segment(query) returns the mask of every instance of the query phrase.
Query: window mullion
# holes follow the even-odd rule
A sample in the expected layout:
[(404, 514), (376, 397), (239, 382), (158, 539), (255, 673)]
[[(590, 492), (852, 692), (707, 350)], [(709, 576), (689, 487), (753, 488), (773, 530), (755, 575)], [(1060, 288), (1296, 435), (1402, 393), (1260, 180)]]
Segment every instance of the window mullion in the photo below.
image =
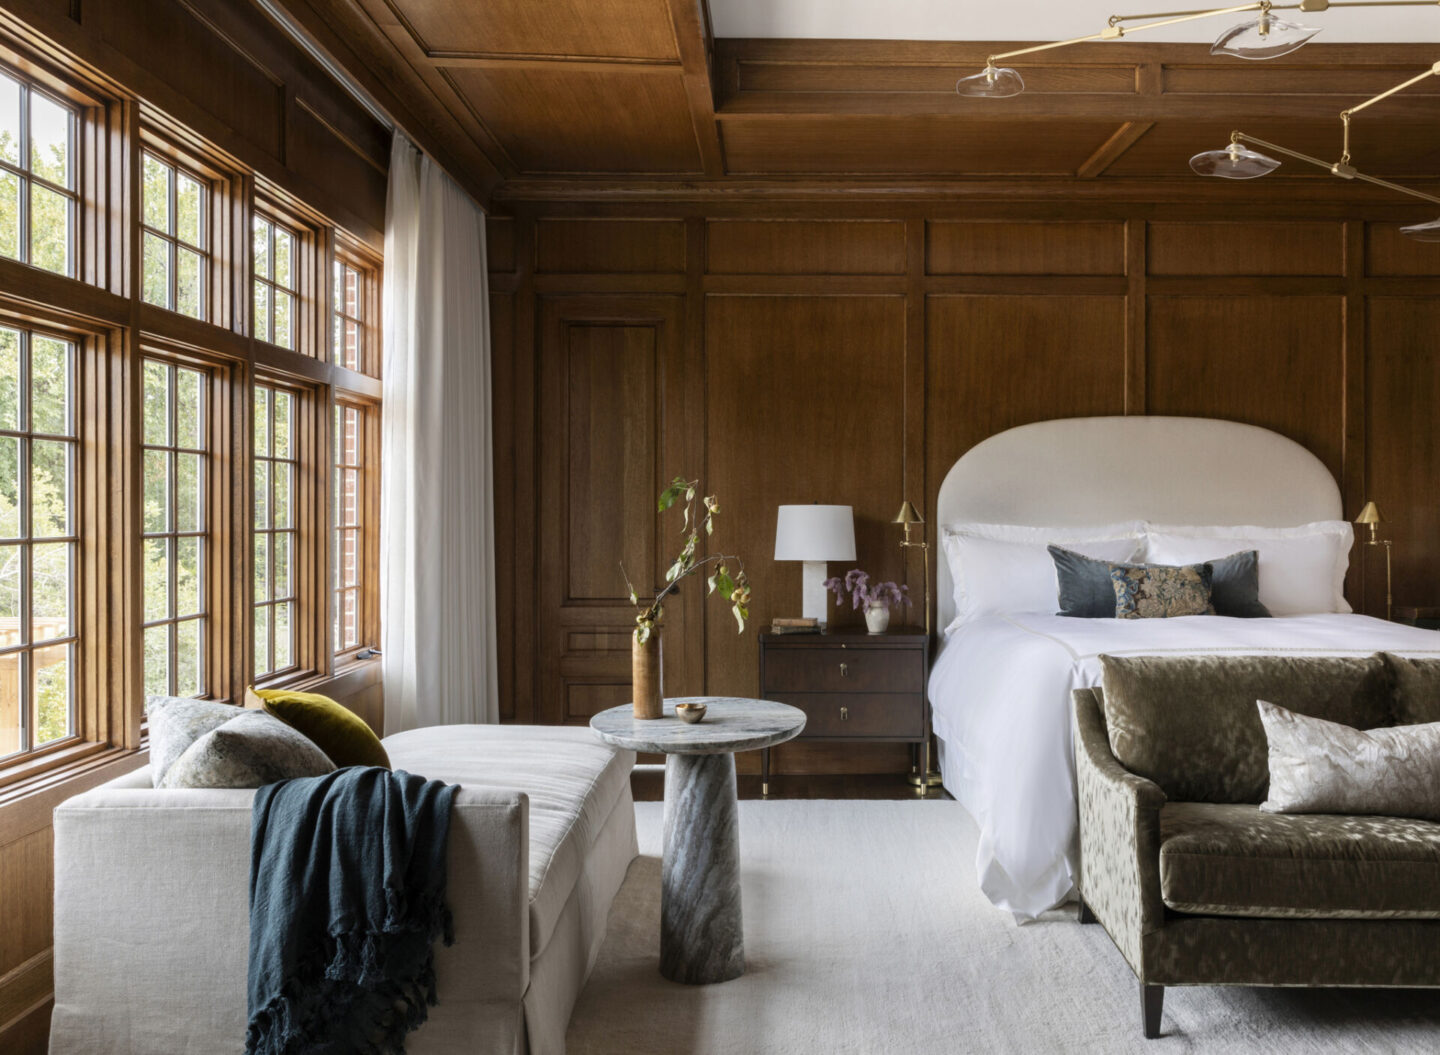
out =
[(30, 89), (21, 81), (19, 95), (19, 165), (23, 173), (18, 186), (18, 258), (21, 262), (30, 263), (31, 256), (30, 177)]

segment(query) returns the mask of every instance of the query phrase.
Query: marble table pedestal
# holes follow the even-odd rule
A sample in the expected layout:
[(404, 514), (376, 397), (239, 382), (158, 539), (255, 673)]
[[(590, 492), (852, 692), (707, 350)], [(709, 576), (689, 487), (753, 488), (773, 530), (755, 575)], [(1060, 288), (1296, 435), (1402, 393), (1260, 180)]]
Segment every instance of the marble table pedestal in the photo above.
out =
[[(591, 728), (607, 743), (634, 751), (666, 754), (662, 885), (660, 972), (668, 980), (693, 985), (723, 982), (740, 976), (745, 970), (742, 917), (735, 752), (767, 747), (793, 738), (805, 728), (805, 712), (778, 702), (737, 698), (693, 697), (665, 700), (663, 718), (649, 720), (635, 719), (631, 705), (609, 709), (592, 717)], [(675, 703), (704, 703), (708, 708), (703, 722), (686, 725), (676, 717)]]
[(666, 756), (660, 952), (660, 973), (669, 980), (687, 984), (706, 984), (730, 980), (744, 974), (744, 958), (735, 763), (733, 753)]

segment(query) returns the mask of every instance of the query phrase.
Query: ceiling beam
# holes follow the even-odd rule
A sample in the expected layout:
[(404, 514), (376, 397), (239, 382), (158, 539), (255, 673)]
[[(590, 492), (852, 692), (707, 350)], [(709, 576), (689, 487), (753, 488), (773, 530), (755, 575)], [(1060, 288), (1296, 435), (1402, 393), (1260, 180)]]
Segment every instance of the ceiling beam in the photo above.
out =
[(569, 71), (610, 74), (660, 73), (672, 76), (683, 67), (676, 60), (622, 59), (536, 55), (511, 55), (432, 51), (426, 53), (430, 62), (437, 67), (491, 69)]
[(707, 0), (668, 0), (683, 72), (684, 85), (704, 173), (709, 178), (721, 178), (726, 174), (719, 128), (716, 118), (711, 63), (712, 40)]
[[(1065, 93), (1029, 92), (1007, 99), (966, 98), (951, 92), (779, 92), (748, 92), (725, 101), (717, 112), (722, 120), (759, 120), (795, 117), (908, 116), (958, 117), (978, 121), (1001, 121), (1020, 117), (1095, 118), (1153, 122), (1163, 120), (1219, 121), (1288, 119), (1337, 121), (1347, 102), (1364, 96), (1332, 97), (1215, 93), (1166, 93), (1162, 94), (1069, 92)], [(1386, 100), (1384, 114), (1376, 113), (1372, 121), (1432, 122), (1440, 118), (1440, 96), (1417, 95)], [(1357, 127), (1365, 120), (1366, 115), (1355, 118)]]
[[(1392, 193), (1319, 174), (1315, 176), (1269, 177), (1238, 188), (1228, 181), (1192, 177), (1076, 179), (1072, 177), (1028, 177), (935, 179), (815, 177), (800, 179), (772, 178), (731, 178), (721, 182), (682, 180), (571, 178), (518, 179), (509, 181), (496, 193), (499, 202), (579, 202), (613, 204), (687, 201), (721, 204), (752, 201), (875, 204), (883, 210), (907, 202), (981, 202), (1007, 204), (1083, 201), (1161, 205), (1220, 205), (1237, 201), (1269, 203), (1274, 215), (1313, 215), (1317, 209), (1331, 208), (1337, 215), (1404, 218), (1414, 215), (1416, 204)], [(1406, 186), (1440, 194), (1440, 180), (1409, 179)]]
[(1154, 126), (1152, 122), (1125, 122), (1077, 169), (1077, 176), (1083, 178), (1093, 178), (1101, 175)]

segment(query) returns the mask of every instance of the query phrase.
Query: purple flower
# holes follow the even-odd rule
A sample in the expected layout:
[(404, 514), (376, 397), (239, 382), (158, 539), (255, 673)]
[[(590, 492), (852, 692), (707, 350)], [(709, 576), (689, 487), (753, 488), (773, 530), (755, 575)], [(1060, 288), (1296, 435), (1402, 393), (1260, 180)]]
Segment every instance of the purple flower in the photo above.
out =
[(850, 594), (853, 610), (879, 605), (890, 607), (908, 606), (913, 605), (908, 596), (908, 586), (901, 586), (892, 581), (872, 584), (869, 575), (861, 569), (856, 568), (848, 572), (843, 579), (832, 577), (823, 582), (824, 587), (835, 594), (837, 603), (843, 603), (846, 593)]

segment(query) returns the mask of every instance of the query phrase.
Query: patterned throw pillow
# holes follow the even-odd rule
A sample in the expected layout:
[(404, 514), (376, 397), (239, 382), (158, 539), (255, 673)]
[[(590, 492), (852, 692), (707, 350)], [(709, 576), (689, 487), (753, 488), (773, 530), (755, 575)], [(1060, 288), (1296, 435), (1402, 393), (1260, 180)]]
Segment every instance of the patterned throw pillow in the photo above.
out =
[(326, 775), (336, 768), (320, 748), (302, 734), (266, 712), (257, 710), (238, 710), (228, 722), (200, 737), (171, 766), (159, 786), (165, 788), (255, 788), (286, 779)]
[(1299, 714), (1259, 699), (1257, 703), (1268, 742), (1269, 784), (1268, 796), (1259, 809), (1273, 813), (1307, 813), (1385, 815), (1440, 821), (1440, 723), (1362, 729)]
[(234, 718), (240, 711), (235, 705), (192, 699), (153, 695), (147, 698), (146, 707), (150, 745), (150, 770), (154, 787), (160, 787), (167, 772), (175, 762), (196, 740)]
[(1183, 566), (1110, 564), (1110, 576), (1116, 599), (1116, 617), (1123, 619), (1165, 618), (1194, 615), (1215, 615), (1211, 599), (1212, 566), (1207, 563)]

